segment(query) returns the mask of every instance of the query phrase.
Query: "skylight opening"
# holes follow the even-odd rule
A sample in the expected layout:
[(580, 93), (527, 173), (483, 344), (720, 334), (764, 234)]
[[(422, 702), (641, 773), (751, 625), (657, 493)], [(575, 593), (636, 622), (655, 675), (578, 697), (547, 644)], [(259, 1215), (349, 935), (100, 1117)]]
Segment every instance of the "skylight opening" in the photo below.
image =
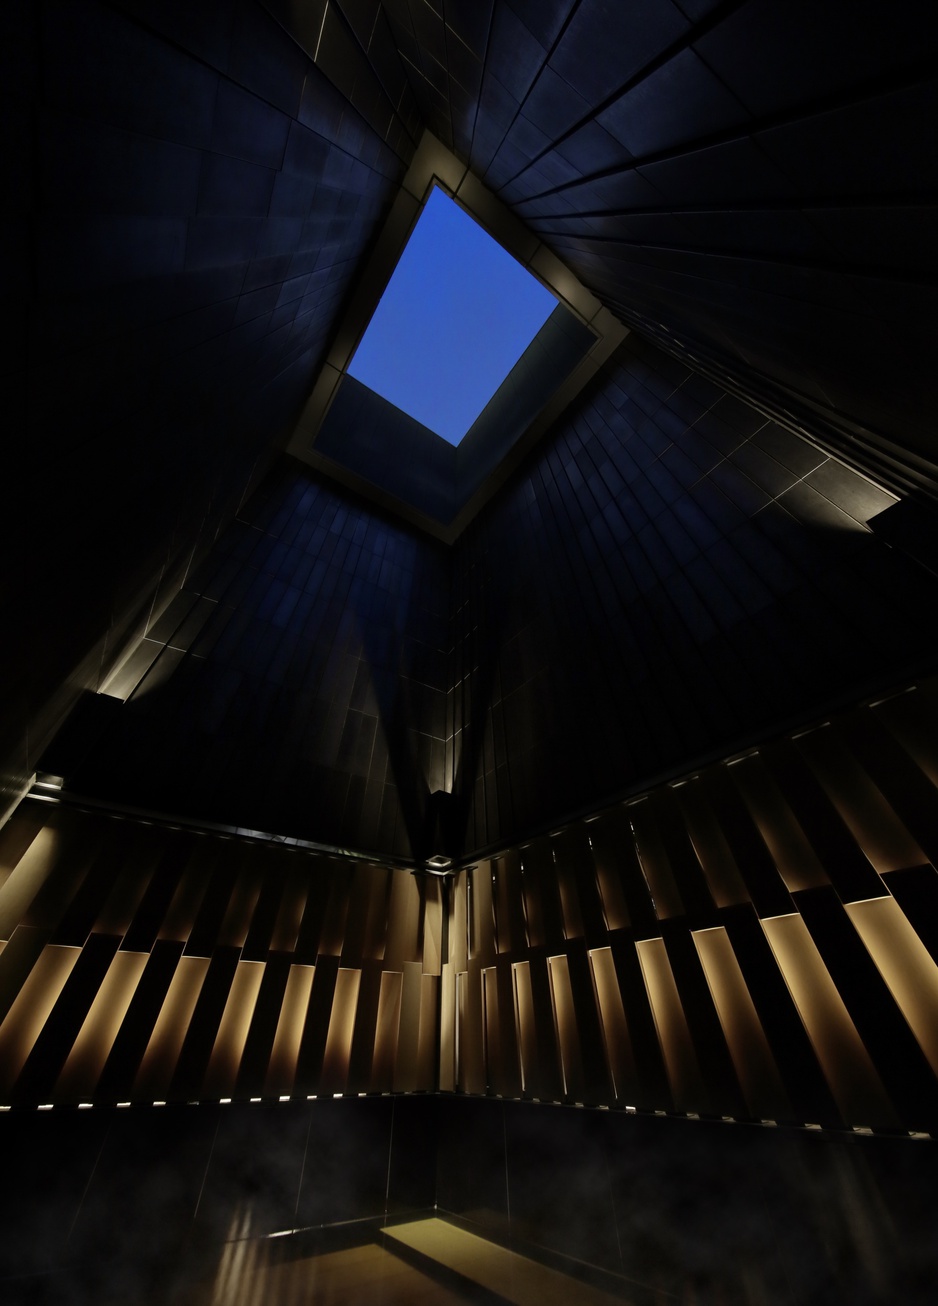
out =
[(438, 187), (434, 187), (348, 368), (348, 374), (454, 446), (460, 443), (558, 304), (554, 296)]

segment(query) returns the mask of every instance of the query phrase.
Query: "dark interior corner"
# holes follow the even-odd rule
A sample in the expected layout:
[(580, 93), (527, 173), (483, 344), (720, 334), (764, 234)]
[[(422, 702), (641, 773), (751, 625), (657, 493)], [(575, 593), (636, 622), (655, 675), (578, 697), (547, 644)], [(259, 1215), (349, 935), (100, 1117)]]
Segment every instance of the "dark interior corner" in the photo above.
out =
[[(782, 1306), (932, 1302), (936, 1293), (934, 1153), (938, 1122), (938, 698), (932, 615), (938, 600), (938, 463), (934, 356), (936, 23), (921, 1), (653, 0), (611, 8), (600, 0), (216, 0), (11, 3), (0, 20), (8, 207), (3, 382), (11, 414), (0, 607), (0, 1128), (7, 1165), (0, 1251), (0, 1298), (11, 1303), (548, 1302)], [(434, 461), (416, 434), (348, 385), (323, 431), (360, 479), (338, 479), (286, 452), (354, 307), (425, 133), (432, 134), (542, 274), (628, 329), (544, 432), (509, 452), (542, 383), (579, 366), (588, 315), (553, 324), (463, 450)], [(458, 524), (451, 539), (420, 527), (421, 511)]]

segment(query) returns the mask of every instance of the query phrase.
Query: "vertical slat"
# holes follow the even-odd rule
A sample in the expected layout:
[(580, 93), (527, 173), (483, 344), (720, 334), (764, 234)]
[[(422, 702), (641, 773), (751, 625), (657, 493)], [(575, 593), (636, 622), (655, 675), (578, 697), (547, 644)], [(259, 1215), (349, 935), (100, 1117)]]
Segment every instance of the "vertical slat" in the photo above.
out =
[(845, 910), (865, 945), (936, 1075), (938, 1075), (938, 967), (895, 900), (888, 897), (847, 904)]
[(439, 1088), (441, 1092), (454, 1092), (456, 1087), (456, 971), (453, 962), (447, 962), (443, 964), (440, 982), (440, 1027)]
[(331, 1015), (325, 1043), (320, 1084), (320, 1091), (324, 1094), (344, 1092), (347, 1084), (352, 1042), (361, 975), (360, 970), (340, 967), (337, 976)]
[(751, 1116), (760, 1119), (789, 1119), (793, 1110), (783, 1085), (764, 1029), (724, 927), (694, 931), (693, 937), (720, 1020), (737, 1075)]
[(375, 1092), (389, 1092), (393, 1087), (399, 1037), (403, 974), (396, 971), (385, 971), (382, 975), (376, 1025), (372, 1069), (372, 1085)]
[(418, 1050), (422, 967), (419, 962), (404, 962), (400, 1012), (400, 1024), (394, 1073), (393, 1088), (395, 1092), (414, 1092), (418, 1087)]
[(708, 1108), (708, 1098), (691, 1036), (663, 939), (638, 940), (636, 947), (644, 979), (675, 1104), (678, 1110), (699, 1112)]
[(208, 958), (183, 956), (179, 960), (135, 1078), (133, 1086), (133, 1098), (142, 1101), (165, 1098), (209, 965)]
[(7, 1101), (12, 1088), (55, 1005), (80, 955), (80, 949), (48, 944), (36, 960), (0, 1026), (0, 1099)]
[(581, 1051), (567, 957), (561, 954), (548, 958), (548, 969), (560, 1057), (564, 1094), (567, 1098), (583, 1102), (585, 1087)]
[(0, 939), (8, 940), (25, 915), (28, 907), (37, 894), (53, 867), (61, 845), (61, 837), (58, 831), (46, 826), (35, 834), (0, 888)]
[(589, 956), (592, 976), (601, 1023), (602, 1035), (612, 1078), (615, 1097), (620, 1101), (634, 1104), (640, 1092), (637, 1070), (611, 948), (590, 949)]
[(118, 952), (113, 958), (57, 1080), (53, 1095), (56, 1101), (90, 1101), (95, 1094), (98, 1082), (123, 1020), (134, 996), (147, 962), (147, 954)]
[(762, 920), (762, 925), (832, 1091), (846, 1120), (854, 1126), (895, 1126), (899, 1123), (880, 1079), (841, 998), (803, 921), (797, 914)]
[(233, 1096), (251, 1021), (265, 972), (265, 964), (252, 960), (238, 961), (228, 992), (227, 998), (202, 1083), (200, 1097), (205, 1098)]
[(299, 1053), (315, 971), (314, 966), (292, 965), (287, 981), (264, 1083), (264, 1094), (274, 1096), (289, 1095), (293, 1090)]

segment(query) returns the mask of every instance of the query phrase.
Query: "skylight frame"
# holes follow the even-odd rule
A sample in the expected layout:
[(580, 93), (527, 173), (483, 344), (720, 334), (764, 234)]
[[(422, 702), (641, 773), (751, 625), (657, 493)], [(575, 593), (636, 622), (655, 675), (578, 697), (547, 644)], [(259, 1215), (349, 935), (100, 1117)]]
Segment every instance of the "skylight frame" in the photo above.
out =
[[(359, 283), (352, 292), (335, 337), (286, 449), (289, 453), (418, 526), (445, 543), (453, 543), (532, 446), (543, 435), (629, 332), (539, 239), (464, 164), (426, 129)], [(497, 242), (552, 293), (565, 310), (587, 329), (592, 343), (560, 385), (550, 394), (500, 463), (449, 520), (427, 513), (344, 464), (333, 448), (329, 456), (316, 446), (330, 409), (341, 388), (349, 365), (434, 185), (455, 201)], [(433, 439), (445, 445), (446, 440), (424, 428)], [(493, 403), (482, 412), (483, 420)]]

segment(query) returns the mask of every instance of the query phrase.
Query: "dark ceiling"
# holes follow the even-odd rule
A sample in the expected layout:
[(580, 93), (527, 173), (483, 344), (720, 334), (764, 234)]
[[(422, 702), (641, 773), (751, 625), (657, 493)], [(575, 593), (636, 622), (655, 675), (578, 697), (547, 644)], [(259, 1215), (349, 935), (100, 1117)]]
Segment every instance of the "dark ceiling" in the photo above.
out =
[[(781, 647), (786, 712), (886, 674), (886, 630), (864, 650), (864, 604), (892, 597), (902, 622), (890, 667), (910, 654), (917, 586), (865, 542), (837, 590), (847, 615), (828, 641), (830, 573), (792, 521), (817, 521), (802, 482), (849, 515), (857, 484), (826, 459), (793, 468), (789, 431), (796, 428), (899, 493), (934, 494), (934, 101), (935, 25), (930, 4), (776, 0), (541, 3), (428, 0), (215, 0), (194, 6), (181, 0), (45, 1), (4, 10), (7, 167), (16, 201), (7, 211), (5, 387), (22, 474), (5, 515), (7, 564), (1, 584), (4, 786), (16, 790), (81, 690), (100, 689), (120, 653), (143, 635), (186, 579), (193, 602), (218, 602), (192, 582), (194, 560), (224, 558), (229, 592), (246, 593), (299, 550), (336, 549), (354, 595), (366, 540), (380, 606), (441, 565), (409, 538), (330, 503), (327, 525), (313, 525), (309, 501), (279, 478), (211, 556), (210, 549), (263, 478), (304, 403), (348, 297), (425, 125), (454, 150), (635, 333), (628, 350), (558, 437), (549, 468), (527, 476), (461, 553), (467, 595), (482, 584), (474, 559), (524, 531), (522, 516), (551, 517), (543, 565), (568, 552), (568, 520), (585, 519), (569, 583), (581, 604), (595, 549), (609, 564), (629, 619), (617, 638), (642, 662), (637, 708), (662, 765), (767, 718), (743, 711), (734, 668)], [(468, 722), (544, 671), (536, 654), (569, 617), (540, 610), (507, 621), (497, 659), (478, 656), (476, 618), (506, 602), (500, 585), (494, 597), (403, 658), (420, 692), (386, 709), (436, 773), (440, 746), (455, 739), (453, 683), (435, 663), (442, 643), (477, 683), (476, 701), (456, 704)], [(538, 820), (558, 796), (507, 746), (498, 714), (461, 755), (479, 812), (472, 818), (479, 842), (504, 832), (502, 787), (524, 820)], [(710, 628), (690, 595), (674, 626), (668, 576), (700, 552), (705, 610), (735, 630), (740, 607), (759, 627), (724, 639), (736, 661), (707, 654), (736, 708), (724, 716), (704, 673), (690, 690), (680, 660)], [(627, 460), (654, 503), (685, 521), (609, 544), (609, 432), (640, 431)], [(544, 748), (563, 750), (578, 717), (577, 668), (597, 641), (586, 618), (552, 653), (551, 701), (571, 730), (549, 721)], [(344, 717), (318, 736), (323, 775), (337, 776), (361, 744)], [(265, 668), (286, 656), (249, 624), (245, 607), (227, 645)], [(330, 676), (352, 609), (332, 580), (325, 588)], [(771, 504), (758, 540), (772, 539), (783, 560), (753, 563), (750, 517)], [(591, 755), (584, 795), (599, 793), (616, 740)], [(441, 617), (437, 599), (422, 592), (415, 606), (430, 616), (403, 642), (420, 644)], [(391, 694), (401, 665), (366, 647), (363, 659), (382, 666)], [(388, 589), (381, 561), (387, 548), (408, 561)], [(344, 679), (329, 710), (363, 709)], [(264, 517), (277, 495), (307, 518)], [(636, 548), (655, 580), (622, 570)], [(504, 718), (527, 720), (538, 706), (520, 698)], [(605, 700), (589, 672), (590, 712), (602, 717)], [(266, 698), (256, 684), (250, 710), (263, 730)], [(310, 691), (303, 731), (319, 730)], [(723, 479), (717, 507), (709, 483), (719, 462)], [(450, 693), (450, 717), (440, 726), (438, 695)], [(670, 683), (691, 707), (665, 706)], [(762, 410), (734, 408), (740, 392)], [(384, 614), (392, 637), (404, 617)]]

